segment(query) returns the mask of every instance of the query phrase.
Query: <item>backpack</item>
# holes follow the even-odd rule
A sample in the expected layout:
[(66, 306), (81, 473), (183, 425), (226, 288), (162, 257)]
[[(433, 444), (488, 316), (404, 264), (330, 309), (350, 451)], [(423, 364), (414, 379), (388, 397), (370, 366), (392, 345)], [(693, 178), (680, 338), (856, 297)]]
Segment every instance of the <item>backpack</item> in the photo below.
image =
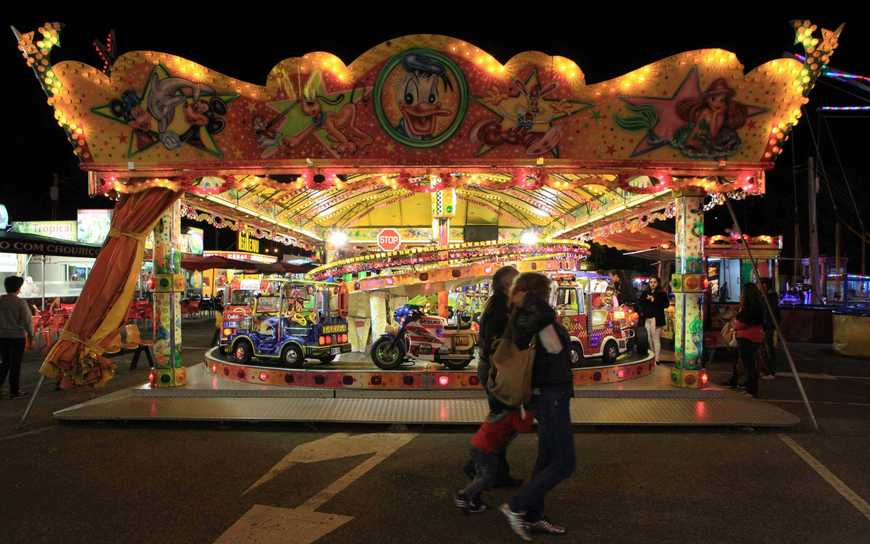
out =
[(513, 333), (513, 326), (516, 313), (512, 313), (505, 331), (498, 344), (496, 350), (490, 357), (492, 369), (488, 383), (488, 389), (491, 395), (507, 406), (516, 407), (530, 400), (532, 395), (532, 374), (537, 334), (532, 340), (527, 349), (519, 349), (514, 342)]

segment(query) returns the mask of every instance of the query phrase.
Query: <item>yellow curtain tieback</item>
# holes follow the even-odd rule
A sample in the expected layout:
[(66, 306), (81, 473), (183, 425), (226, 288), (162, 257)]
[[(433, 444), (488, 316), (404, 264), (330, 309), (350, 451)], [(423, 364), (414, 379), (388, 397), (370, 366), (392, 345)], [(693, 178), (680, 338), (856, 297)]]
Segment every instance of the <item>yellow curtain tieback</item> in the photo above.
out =
[(110, 230), (108, 234), (109, 237), (117, 237), (122, 236), (126, 237), (142, 242), (144, 242), (147, 237), (147, 233), (133, 233), (129, 232), (121, 231), (113, 227)]
[(61, 332), (60, 340), (64, 340), (73, 342), (81, 344), (86, 347), (93, 351), (99, 355), (103, 353), (105, 349), (97, 344), (84, 340), (79, 337), (73, 333), (66, 330)]

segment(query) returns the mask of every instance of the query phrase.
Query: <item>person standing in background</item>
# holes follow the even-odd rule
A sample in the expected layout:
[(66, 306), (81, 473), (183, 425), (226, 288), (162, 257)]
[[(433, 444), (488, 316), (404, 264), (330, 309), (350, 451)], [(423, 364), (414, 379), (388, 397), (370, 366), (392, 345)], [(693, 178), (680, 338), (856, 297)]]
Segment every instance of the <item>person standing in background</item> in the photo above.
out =
[(642, 315), (647, 333), (649, 344), (653, 350), (658, 364), (660, 358), (661, 344), (661, 331), (665, 324), (665, 311), (669, 305), (668, 296), (661, 287), (660, 282), (658, 277), (652, 277), (649, 281), (649, 287), (641, 296), (639, 304), (640, 314)]
[(18, 296), (24, 282), (23, 278), (16, 276), (10, 276), (4, 279), (4, 284), (7, 294), (0, 298), (0, 360), (0, 388), (5, 383), (7, 375), (9, 376), (9, 399), (27, 396), (19, 388), (21, 365), (26, 342), (33, 340), (32, 315), (27, 303)]

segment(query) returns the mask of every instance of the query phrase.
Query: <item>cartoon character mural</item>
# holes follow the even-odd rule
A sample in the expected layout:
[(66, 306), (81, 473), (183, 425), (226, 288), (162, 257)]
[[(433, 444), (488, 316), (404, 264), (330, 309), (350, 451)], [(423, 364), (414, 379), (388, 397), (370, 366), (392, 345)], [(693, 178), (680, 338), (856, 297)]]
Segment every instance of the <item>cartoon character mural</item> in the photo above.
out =
[(554, 122), (591, 107), (591, 104), (575, 100), (562, 100), (552, 96), (559, 87), (554, 81), (543, 86), (537, 69), (533, 69), (524, 80), (514, 79), (512, 93), (506, 94), (494, 88), (486, 98), (476, 98), (483, 106), (501, 118), (480, 121), (472, 128), (471, 135), (472, 142), (479, 145), (476, 155), (481, 155), (500, 145), (522, 145), (528, 155), (538, 156), (550, 153), (559, 157), (559, 146), (564, 130)]
[(748, 114), (747, 106), (733, 100), (735, 92), (722, 77), (714, 81), (700, 97), (682, 100), (677, 105), (677, 113), (681, 119), (687, 123), (675, 134), (675, 143), (689, 156), (696, 155), (700, 157), (731, 155), (737, 150), (741, 141), (736, 131), (745, 124)]
[(744, 126), (749, 118), (767, 112), (765, 108), (744, 104), (735, 100), (736, 93), (723, 77), (716, 79), (702, 92), (697, 68), (693, 67), (671, 97), (621, 97), (629, 111), (636, 115), (624, 117), (614, 115), (615, 124), (628, 131), (644, 130), (647, 134), (632, 153), (632, 157), (647, 153), (663, 146), (669, 146), (680, 151), (684, 156), (695, 159), (720, 159), (729, 157), (738, 151), (742, 142), (737, 131)]
[(468, 105), (468, 90), (464, 75), (456, 64), (447, 56), (437, 51), (425, 49), (413, 49), (397, 55), (386, 64), (379, 75), (375, 85), (375, 112), (383, 129), (396, 141), (412, 147), (433, 147), (441, 144), (454, 134), (464, 118)]
[(160, 142), (166, 150), (175, 150), (186, 144), (221, 157), (223, 153), (211, 137), (225, 129), (224, 117), (228, 110), (228, 104), (239, 96), (234, 93), (220, 93), (210, 86), (178, 77), (173, 77), (165, 67), (157, 65), (152, 70), (142, 92), (138, 92), (134, 89), (127, 89), (120, 96), (109, 103), (92, 109), (93, 113), (127, 125), (131, 128), (128, 149), (128, 158), (138, 154)]
[(291, 147), (297, 147), (313, 134), (334, 156), (353, 155), (373, 142), (372, 137), (356, 127), (357, 107), (369, 99), (372, 87), (357, 87), (347, 91), (329, 93), (324, 90), (322, 71), (313, 71), (303, 88), (300, 76), (298, 101), (296, 91), (284, 76), (283, 86), (288, 99), (269, 103), (278, 113), (269, 120), (257, 115), (252, 120), (252, 125), (258, 145), (263, 150), (262, 157), (269, 157), (276, 153), (284, 141)]
[(402, 66), (407, 72), (401, 83), (401, 92), (397, 93), (398, 103), (402, 116), (395, 128), (397, 132), (406, 137), (418, 140), (431, 139), (436, 131), (439, 117), (449, 117), (452, 112), (442, 107), (439, 97), (441, 93), (455, 92), (453, 86), (442, 63), (432, 56), (412, 53), (402, 57)]

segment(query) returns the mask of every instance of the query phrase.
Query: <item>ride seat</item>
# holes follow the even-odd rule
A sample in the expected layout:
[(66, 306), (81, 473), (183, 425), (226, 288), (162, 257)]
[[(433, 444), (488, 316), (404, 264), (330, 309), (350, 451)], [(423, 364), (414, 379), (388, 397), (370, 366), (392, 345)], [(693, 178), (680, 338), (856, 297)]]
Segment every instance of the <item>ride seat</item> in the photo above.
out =
[(469, 322), (467, 323), (462, 323), (455, 325), (446, 325), (444, 328), (448, 330), (467, 330), (471, 328), (473, 323)]

